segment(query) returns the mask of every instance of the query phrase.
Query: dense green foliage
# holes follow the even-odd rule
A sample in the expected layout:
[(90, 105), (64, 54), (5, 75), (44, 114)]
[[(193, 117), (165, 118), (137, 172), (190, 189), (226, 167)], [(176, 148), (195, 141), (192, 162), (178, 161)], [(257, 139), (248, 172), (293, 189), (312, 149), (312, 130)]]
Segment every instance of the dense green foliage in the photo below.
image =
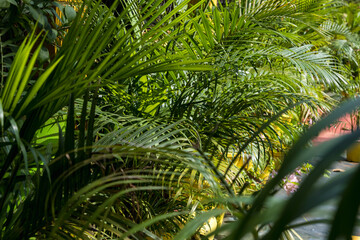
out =
[[(356, 109), (360, 100), (350, 101), (303, 134), (309, 123), (331, 109), (343, 95), (357, 95), (359, 31), (356, 26), (360, 15), (353, 5), (329, 0), (311, 1), (243, 0), (211, 6), (210, 1), (170, 0), (133, 1), (129, 0), (106, 6), (101, 2), (84, 1), (75, 14), (71, 6), (63, 7), (51, 1), (5, 1), (0, 16), (4, 16), (1, 27), (0, 146), (0, 239), (72, 239), (78, 237), (82, 239), (178, 239), (199, 238), (208, 219), (231, 213), (237, 221), (218, 228), (215, 233), (228, 232), (228, 239), (239, 239), (250, 234), (255, 239), (291, 238), (290, 222), (330, 198), (342, 197), (328, 239), (348, 238), (351, 234), (360, 199), (356, 190), (359, 174), (357, 168), (324, 185), (314, 184), (328, 167), (357, 137), (358, 131), (314, 148), (308, 148), (311, 139), (341, 116)], [(315, 167), (294, 194), (280, 203), (272, 201), (274, 193), (285, 177), (318, 155)], [(276, 154), (286, 151), (297, 141), (281, 165), (277, 175), (269, 182), (269, 171), (278, 170), (281, 160)], [(59, 6), (64, 14), (61, 27), (53, 22), (55, 11), (51, 6)], [(56, 54), (43, 60), (44, 42), (56, 48)], [(349, 228), (338, 228), (335, 223), (347, 221)], [(16, 24), (14, 19), (5, 17), (17, 13)], [(43, 21), (33, 22), (38, 14)]]

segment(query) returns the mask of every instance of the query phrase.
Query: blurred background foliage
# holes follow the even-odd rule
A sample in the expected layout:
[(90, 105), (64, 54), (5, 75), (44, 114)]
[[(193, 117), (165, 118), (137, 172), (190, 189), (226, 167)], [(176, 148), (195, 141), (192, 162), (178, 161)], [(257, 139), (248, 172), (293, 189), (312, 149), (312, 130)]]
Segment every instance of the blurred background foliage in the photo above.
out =
[[(341, 102), (357, 96), (359, 76), (358, 31), (359, 7), (357, 2), (297, 0), (282, 1), (272, 0), (210, 1), (205, 0), (97, 1), (70, 2), (1, 0), (0, 5), (0, 37), (1, 71), (0, 100), (0, 213), (1, 239), (75, 239), (210, 239), (216, 234), (227, 232), (227, 239), (240, 239), (250, 235), (254, 239), (294, 239), (291, 221), (331, 198), (341, 198), (338, 212), (321, 222), (333, 224), (328, 239), (346, 239), (351, 236), (360, 199), (356, 190), (359, 169), (350, 171), (329, 183), (314, 184), (329, 166), (357, 137), (357, 132), (312, 148), (311, 141), (321, 130), (335, 123), (338, 118), (357, 109), (359, 99), (348, 102), (311, 128), (307, 129)], [(294, 171), (310, 172), (310, 162), (314, 168), (289, 198), (279, 202), (272, 196)], [(236, 219), (230, 224), (220, 225), (225, 213)], [(339, 221), (349, 227), (337, 228)]]

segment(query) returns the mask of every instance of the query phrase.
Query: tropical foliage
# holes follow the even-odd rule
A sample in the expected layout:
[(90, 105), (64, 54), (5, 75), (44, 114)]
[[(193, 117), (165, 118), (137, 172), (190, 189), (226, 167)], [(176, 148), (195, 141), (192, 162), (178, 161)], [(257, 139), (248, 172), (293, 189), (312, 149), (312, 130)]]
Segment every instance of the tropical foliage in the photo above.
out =
[[(0, 239), (73, 239), (178, 239), (201, 238), (209, 220), (218, 217), (218, 228), (212, 235), (227, 232), (227, 239), (239, 239), (250, 234), (255, 239), (292, 238), (291, 221), (330, 198), (342, 197), (329, 238), (334, 239), (351, 236), (359, 201), (356, 192), (357, 170), (351, 171), (327, 184), (314, 185), (326, 169), (357, 137), (357, 132), (307, 150), (310, 139), (345, 113), (357, 109), (359, 99), (348, 103), (304, 133), (310, 120), (318, 120), (321, 113), (329, 111), (337, 102), (328, 93), (346, 91), (354, 85), (357, 62), (356, 47), (357, 31), (348, 14), (348, 26), (340, 22), (345, 8), (333, 1), (279, 1), (275, 0), (229, 1), (217, 5), (214, 1), (167, 0), (113, 2), (84, 1), (76, 12), (51, 1), (21, 2), (6, 1), (0, 6), (6, 10), (0, 15), (9, 16), (16, 10), (18, 24), (26, 21), (26, 27), (19, 29), (13, 24), (2, 24), (1, 42), (0, 137)], [(286, 177), (316, 155), (321, 156), (314, 168), (295, 193), (283, 202), (272, 202), (273, 194)], [(41, 56), (46, 41), (57, 49), (45, 62)], [(237, 220), (220, 228), (220, 219), (226, 212)], [(277, 155), (291, 147), (298, 140), (283, 162)], [(64, 17), (57, 16), (50, 6), (59, 6)], [(336, 222), (349, 221), (349, 228), (338, 228)], [(269, 172), (278, 169), (278, 174), (269, 182)], [(45, 15), (34, 25), (35, 12)], [(61, 26), (51, 21), (55, 17), (63, 22)], [(54, 34), (54, 29), (65, 30), (60, 34)], [(20, 40), (10, 40), (15, 33)], [(351, 208), (344, 207), (351, 201)]]

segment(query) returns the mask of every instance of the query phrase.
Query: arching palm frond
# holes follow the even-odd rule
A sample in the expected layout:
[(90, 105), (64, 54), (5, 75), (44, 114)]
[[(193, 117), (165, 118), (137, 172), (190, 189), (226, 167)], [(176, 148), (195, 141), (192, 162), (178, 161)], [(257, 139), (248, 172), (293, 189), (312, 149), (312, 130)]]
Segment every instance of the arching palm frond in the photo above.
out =
[[(171, 116), (188, 118), (196, 122), (201, 134), (212, 138), (215, 143), (223, 149), (231, 143), (240, 145), (247, 140), (246, 132), (254, 133), (267, 119), (286, 108), (290, 104), (295, 104), (301, 102), (312, 102), (313, 110), (322, 105), (329, 110), (329, 106), (320, 100), (327, 97), (320, 91), (310, 93), (308, 89), (317, 89), (308, 86), (315, 86), (320, 83), (329, 86), (343, 87), (346, 82), (343, 76), (344, 70), (339, 62), (330, 55), (320, 51), (315, 51), (313, 45), (305, 45), (286, 48), (284, 42), (289, 39), (281, 35), (287, 31), (272, 28), (270, 24), (265, 26), (266, 17), (255, 20), (252, 14), (239, 15), (239, 11), (244, 10), (243, 2), (239, 5), (235, 4), (233, 9), (225, 8), (214, 8), (210, 11), (201, 13), (187, 24), (187, 39), (179, 40), (185, 49), (192, 49), (193, 58), (205, 58), (211, 56), (216, 60), (212, 63), (218, 67), (216, 74), (182, 74), (166, 76), (173, 91), (165, 94), (162, 105), (158, 107), (159, 114), (169, 108), (172, 112)], [(247, 5), (259, 14), (262, 10), (270, 17), (275, 9), (286, 14), (295, 15), (296, 6), (289, 6), (269, 1), (259, 1), (259, 5)], [(254, 143), (257, 149), (264, 149), (264, 143), (269, 142), (264, 135), (262, 140), (260, 134)], [(319, 99), (308, 99), (298, 92), (305, 92)], [(311, 1), (309, 8), (314, 8), (320, 6)], [(269, 134), (274, 131), (269, 129)]]
[[(144, 236), (155, 236), (154, 233), (161, 235), (161, 227), (170, 233), (175, 233), (179, 225), (194, 212), (210, 207), (205, 200), (212, 197), (220, 196), (222, 191), (217, 180), (207, 162), (193, 148), (186, 136), (187, 129), (178, 122), (171, 125), (158, 124), (135, 118), (126, 118), (122, 129), (122, 135), (115, 131), (104, 135), (98, 143), (94, 146), (91, 158), (74, 164), (59, 176), (50, 184), (47, 176), (35, 175), (40, 180), (34, 183), (34, 191), (23, 203), (22, 215), (17, 216), (12, 226), (18, 231), (4, 231), (3, 236), (9, 238), (16, 238), (24, 234), (34, 234), (33, 230), (37, 231), (36, 235), (58, 237), (74, 234), (90, 240), (100, 234), (108, 232), (113, 236), (121, 237), (125, 235)], [(66, 181), (74, 184), (79, 175), (83, 174), (83, 169), (92, 172), (86, 185), (75, 192), (67, 200), (60, 195), (66, 194)], [(144, 226), (151, 228), (151, 232), (140, 228), (136, 225), (157, 215), (163, 215)], [(61, 160), (61, 156), (50, 163), (50, 170)], [(35, 208), (29, 208), (25, 206), (39, 206)], [(25, 218), (27, 223), (23, 225)], [(61, 201), (59, 205), (59, 194)]]

